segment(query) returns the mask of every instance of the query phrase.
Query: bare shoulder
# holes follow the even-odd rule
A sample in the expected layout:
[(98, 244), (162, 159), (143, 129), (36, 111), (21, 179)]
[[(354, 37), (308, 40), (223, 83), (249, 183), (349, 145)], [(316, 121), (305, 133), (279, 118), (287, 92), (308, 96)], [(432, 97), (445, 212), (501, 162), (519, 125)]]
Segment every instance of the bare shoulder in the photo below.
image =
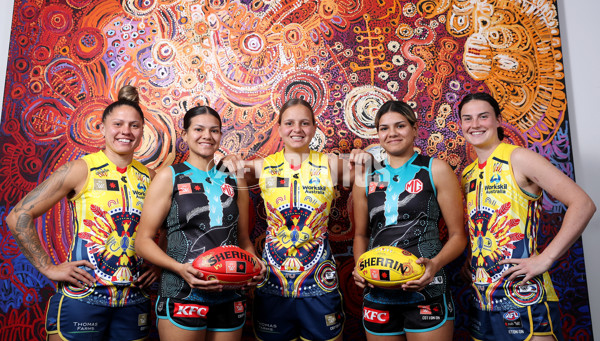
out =
[(511, 155), (511, 162), (515, 178), (519, 186), (524, 190), (530, 193), (540, 193), (541, 190), (545, 190), (556, 197), (561, 188), (566, 189), (571, 189), (576, 186), (572, 180), (543, 156), (535, 152), (525, 148), (516, 148)]
[(511, 157), (511, 163), (521, 166), (528, 163), (530, 161), (537, 161), (537, 162), (541, 161), (550, 165), (551, 165), (548, 160), (539, 154), (533, 151), (523, 147), (518, 147), (512, 152)]
[(62, 184), (65, 189), (73, 190), (77, 190), (83, 187), (88, 176), (88, 165), (85, 160), (81, 159), (77, 159), (62, 166), (52, 173), (52, 175), (47, 179), (51, 179), (58, 184)]
[(539, 154), (526, 148), (519, 147), (512, 152), (510, 159), (515, 176), (523, 175), (529, 179), (533, 180), (531, 176), (536, 173), (543, 172), (560, 173), (560, 171), (555, 167), (545, 158)]
[(454, 180), (458, 181), (457, 177), (448, 163), (442, 160), (437, 158), (433, 158), (432, 165), (432, 173), (436, 186), (440, 184), (444, 184), (446, 181), (450, 181), (454, 182)]
[(151, 184), (158, 183), (171, 183), (172, 181), (173, 171), (171, 167), (166, 167), (157, 171), (153, 171), (155, 174), (151, 183)]
[(436, 158), (431, 158), (433, 159), (432, 164), (432, 169), (433, 171), (444, 172), (449, 172), (453, 173), (452, 169), (448, 163), (440, 159)]
[(30, 211), (35, 218), (44, 213), (63, 198), (68, 196), (71, 197), (83, 188), (88, 174), (88, 167), (86, 161), (79, 159), (68, 163), (60, 167), (56, 170), (46, 179), (25, 196), (15, 207), (16, 211)]

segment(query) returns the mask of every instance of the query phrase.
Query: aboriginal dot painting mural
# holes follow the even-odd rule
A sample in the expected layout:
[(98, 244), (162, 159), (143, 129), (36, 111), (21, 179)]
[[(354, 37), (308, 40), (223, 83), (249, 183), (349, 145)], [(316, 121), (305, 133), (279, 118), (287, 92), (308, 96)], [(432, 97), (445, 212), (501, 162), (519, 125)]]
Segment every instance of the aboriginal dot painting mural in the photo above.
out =
[[(0, 338), (4, 340), (43, 340), (45, 304), (56, 287), (25, 260), (4, 221), (9, 211), (28, 192), (65, 163), (103, 148), (103, 137), (99, 129), (102, 110), (117, 97), (118, 90), (126, 83), (137, 86), (146, 118), (143, 141), (135, 157), (156, 170), (185, 159), (188, 152), (181, 138), (182, 117), (186, 110), (198, 104), (209, 104), (221, 114), (225, 130), (219, 154), (240, 153), (247, 159), (267, 155), (283, 147), (275, 128), (278, 110), (289, 98), (302, 97), (313, 105), (318, 127), (312, 149), (345, 155), (355, 148), (366, 149), (381, 157), (373, 123), (376, 110), (388, 99), (406, 100), (418, 113), (419, 131), (416, 144), (421, 153), (443, 159), (459, 174), (474, 157), (461, 134), (455, 108), (466, 93), (487, 91), (500, 101), (508, 142), (535, 150), (573, 178), (573, 171), (557, 2), (546, 0), (174, 0), (16, 0), (14, 9), (0, 133)], [(550, 271), (559, 297), (564, 338), (571, 340), (592, 340), (592, 334), (582, 247), (579, 241)], [(361, 294), (351, 279), (353, 227), (350, 190), (340, 188), (330, 214), (330, 237), (338, 266), (347, 317), (344, 334), (345, 340), (364, 340), (361, 318)], [(62, 201), (36, 222), (42, 244), (55, 262), (64, 262), (72, 237), (67, 203)], [(467, 340), (469, 286), (458, 274), (464, 258), (451, 263), (452, 289), (457, 308), (455, 340)], [(566, 207), (545, 195), (540, 248), (556, 233)], [(260, 251), (265, 237), (264, 207), (256, 190), (253, 194), (252, 239)], [(243, 334), (245, 339), (254, 339), (249, 318)]]

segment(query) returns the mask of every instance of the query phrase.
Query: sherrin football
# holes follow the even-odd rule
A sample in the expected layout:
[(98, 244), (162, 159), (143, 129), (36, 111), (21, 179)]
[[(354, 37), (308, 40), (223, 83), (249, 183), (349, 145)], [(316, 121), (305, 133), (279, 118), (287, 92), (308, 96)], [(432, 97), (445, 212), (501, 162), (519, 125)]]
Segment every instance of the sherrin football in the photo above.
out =
[(257, 257), (237, 246), (231, 245), (227, 245), (211, 249), (201, 254), (193, 261), (192, 266), (202, 272), (206, 280), (218, 280), (226, 287), (240, 287), (248, 282), (252, 278), (260, 273), (261, 268), (259, 263), (260, 261)]
[(398, 286), (411, 280), (415, 280), (421, 277), (425, 271), (425, 267), (415, 262), (419, 259), (415, 255), (410, 252), (400, 248), (391, 246), (382, 246), (370, 250), (361, 255), (358, 260), (358, 274), (368, 282), (376, 286), (387, 287)]

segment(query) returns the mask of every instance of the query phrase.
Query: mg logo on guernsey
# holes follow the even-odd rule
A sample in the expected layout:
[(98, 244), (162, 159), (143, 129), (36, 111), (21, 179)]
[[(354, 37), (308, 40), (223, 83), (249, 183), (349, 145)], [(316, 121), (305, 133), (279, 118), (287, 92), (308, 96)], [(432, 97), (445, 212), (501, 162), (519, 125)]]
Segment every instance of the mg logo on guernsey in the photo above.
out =
[(221, 187), (222, 192), (226, 195), (230, 197), (234, 197), (234, 190), (232, 186), (228, 184), (223, 184)]
[(365, 307), (363, 312), (364, 314), (364, 319), (369, 322), (373, 323), (384, 324), (389, 322), (389, 312), (387, 311), (382, 311)]
[(208, 306), (199, 305), (195, 304), (185, 304), (175, 303), (174, 310), (174, 317), (195, 318), (206, 318), (209, 308)]
[(414, 179), (412, 180), (411, 180), (406, 184), (405, 189), (408, 192), (412, 194), (415, 194), (421, 192), (423, 188), (423, 183), (418, 179)]

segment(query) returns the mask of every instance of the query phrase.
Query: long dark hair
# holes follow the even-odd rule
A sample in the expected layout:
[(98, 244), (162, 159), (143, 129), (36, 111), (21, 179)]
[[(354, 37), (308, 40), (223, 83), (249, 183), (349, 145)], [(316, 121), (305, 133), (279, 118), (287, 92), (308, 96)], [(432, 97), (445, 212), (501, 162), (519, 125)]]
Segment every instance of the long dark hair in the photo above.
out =
[[(459, 118), (463, 117), (462, 116), (462, 109), (464, 105), (471, 101), (476, 100), (481, 100), (487, 102), (493, 108), (495, 115), (497, 119), (502, 119), (501, 112), (498, 102), (490, 94), (483, 92), (477, 92), (479, 93), (474, 93), (466, 95), (462, 100), (458, 106)], [(504, 139), (505, 135), (503, 127), (498, 127), (497, 131), (500, 142)]]
[(382, 116), (387, 113), (391, 112), (395, 112), (400, 114), (405, 117), (413, 128), (417, 122), (417, 118), (412, 108), (406, 103), (402, 101), (393, 100), (389, 100), (380, 107), (376, 114), (374, 121), (375, 126), (377, 131), (379, 130), (379, 123)]
[(124, 85), (119, 91), (118, 100), (114, 102), (107, 106), (103, 112), (102, 117), (102, 122), (105, 122), (106, 118), (110, 115), (115, 108), (125, 105), (129, 106), (135, 109), (139, 114), (144, 123), (144, 115), (142, 110), (139, 104), (139, 94), (137, 90), (134, 86), (128, 85)]
[(183, 120), (183, 127), (185, 131), (190, 127), (192, 119), (197, 116), (207, 114), (213, 116), (218, 119), (220, 129), (222, 126), (222, 122), (220, 117), (216, 110), (208, 106), (197, 106), (188, 110), (185, 114)]

